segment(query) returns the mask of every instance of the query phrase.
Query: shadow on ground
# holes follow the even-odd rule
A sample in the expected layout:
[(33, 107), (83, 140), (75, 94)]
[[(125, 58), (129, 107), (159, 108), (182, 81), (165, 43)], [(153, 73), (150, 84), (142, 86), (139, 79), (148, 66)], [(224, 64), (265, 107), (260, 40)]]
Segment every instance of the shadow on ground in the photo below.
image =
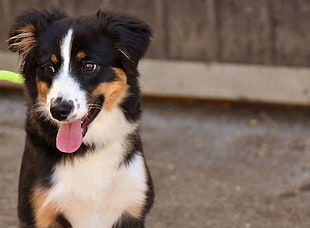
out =
[[(153, 177), (156, 189), (156, 203), (147, 221), (148, 227), (153, 228), (171, 227), (176, 228), (202, 227), (223, 228), (310, 228), (310, 121), (310, 110), (305, 108), (265, 107), (241, 106), (237, 107), (191, 106), (174, 105), (146, 102), (144, 106), (143, 125), (143, 137), (145, 152)], [(1, 147), (0, 156), (0, 221), (1, 227), (17, 227), (16, 210), (18, 171), (23, 148), (24, 136), (23, 127), (25, 106), (21, 95), (1, 93), (0, 102), (0, 143)]]

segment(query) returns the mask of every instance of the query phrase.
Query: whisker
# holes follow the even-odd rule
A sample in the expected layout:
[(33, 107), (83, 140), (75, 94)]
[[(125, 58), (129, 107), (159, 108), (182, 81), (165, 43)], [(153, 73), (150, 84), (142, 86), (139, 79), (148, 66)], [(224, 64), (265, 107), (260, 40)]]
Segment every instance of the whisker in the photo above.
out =
[(103, 108), (99, 106), (91, 106), (93, 107), (88, 107), (88, 109), (97, 109), (101, 110)]
[(100, 110), (104, 107), (102, 105), (96, 104), (88, 104), (88, 108), (91, 109), (98, 109)]

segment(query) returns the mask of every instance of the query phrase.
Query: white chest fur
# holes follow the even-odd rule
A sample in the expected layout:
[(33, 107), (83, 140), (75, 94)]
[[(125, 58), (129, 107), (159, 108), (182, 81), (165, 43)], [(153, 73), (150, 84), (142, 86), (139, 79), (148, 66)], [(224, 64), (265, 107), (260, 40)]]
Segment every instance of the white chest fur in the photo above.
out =
[(145, 192), (147, 188), (146, 181), (146, 173), (143, 159), (140, 155), (136, 155), (130, 164), (126, 166), (119, 167), (121, 157), (122, 153), (119, 152), (123, 150), (121, 143), (114, 143), (107, 149), (90, 154), (86, 156), (64, 164), (59, 164), (55, 169), (53, 178), (54, 186), (51, 193), (47, 199), (47, 203), (52, 202), (56, 204), (74, 228), (111, 228), (124, 212), (129, 208), (143, 205), (145, 198)]

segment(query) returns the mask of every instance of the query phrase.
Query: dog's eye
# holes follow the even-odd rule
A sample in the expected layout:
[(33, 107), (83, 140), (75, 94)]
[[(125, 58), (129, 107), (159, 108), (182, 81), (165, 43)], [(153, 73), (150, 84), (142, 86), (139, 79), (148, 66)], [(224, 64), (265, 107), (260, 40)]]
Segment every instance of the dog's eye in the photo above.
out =
[(43, 68), (46, 73), (55, 73), (55, 68), (53, 66), (49, 65), (45, 65)]
[(91, 72), (95, 70), (96, 70), (97, 66), (96, 64), (89, 62), (88, 62), (84, 64), (83, 67), (83, 71), (86, 72)]

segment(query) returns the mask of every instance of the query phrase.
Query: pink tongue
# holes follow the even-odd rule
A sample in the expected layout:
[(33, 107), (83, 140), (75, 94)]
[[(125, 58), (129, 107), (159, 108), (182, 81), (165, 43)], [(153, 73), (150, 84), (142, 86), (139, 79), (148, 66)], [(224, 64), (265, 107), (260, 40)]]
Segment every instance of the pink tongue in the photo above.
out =
[(79, 149), (82, 143), (82, 137), (83, 139), (81, 125), (81, 120), (77, 120), (77, 121), (70, 123), (64, 123), (60, 125), (56, 139), (56, 145), (59, 150), (66, 153), (70, 153), (74, 152)]

